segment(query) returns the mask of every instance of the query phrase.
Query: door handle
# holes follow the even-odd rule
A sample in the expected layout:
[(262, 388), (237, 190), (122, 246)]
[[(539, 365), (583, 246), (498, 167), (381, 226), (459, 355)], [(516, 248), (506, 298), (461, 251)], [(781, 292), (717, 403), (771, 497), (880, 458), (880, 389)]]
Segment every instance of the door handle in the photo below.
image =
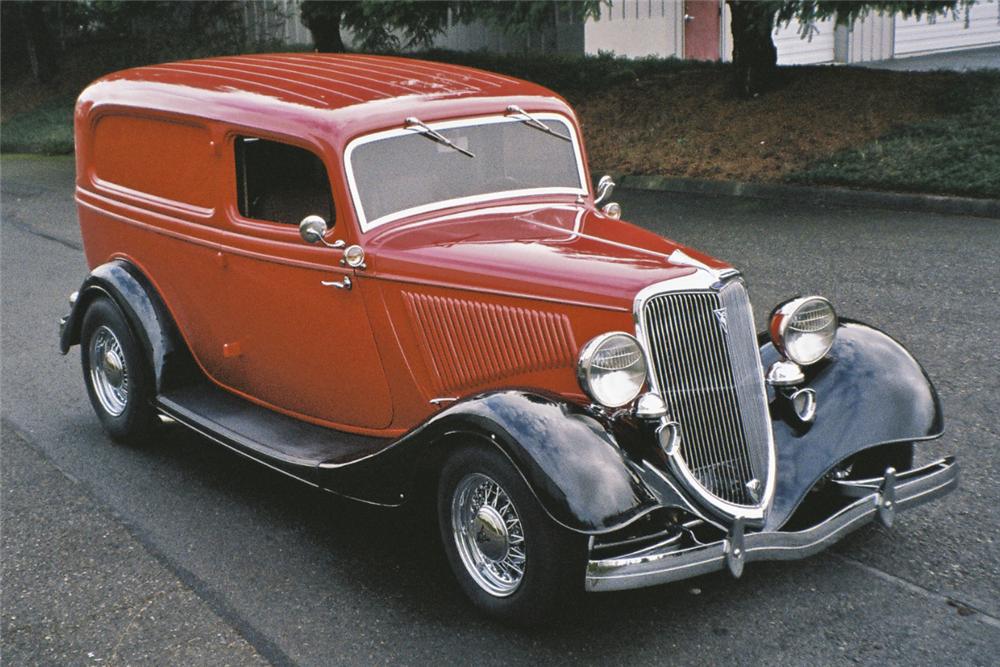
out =
[(352, 290), (352, 282), (349, 276), (345, 276), (342, 281), (321, 281), (322, 286), (330, 286), (334, 287), (338, 289)]

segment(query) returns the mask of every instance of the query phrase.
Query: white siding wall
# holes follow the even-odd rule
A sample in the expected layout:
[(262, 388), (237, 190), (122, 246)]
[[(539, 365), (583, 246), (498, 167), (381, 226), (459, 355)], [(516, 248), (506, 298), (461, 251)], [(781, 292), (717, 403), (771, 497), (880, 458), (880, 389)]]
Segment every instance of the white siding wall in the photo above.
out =
[(895, 53), (897, 57), (931, 52), (993, 45), (1000, 44), (1000, 3), (995, 0), (987, 3), (980, 0), (979, 3), (959, 9), (956, 13), (918, 19), (897, 17), (895, 27)]
[[(1000, 44), (1000, 0), (978, 0), (976, 4), (942, 16), (913, 19), (872, 14), (857, 22), (847, 31), (828, 20), (815, 25), (819, 32), (802, 40), (800, 25), (793, 21), (789, 26), (776, 28), (774, 35), (779, 64), (852, 63)], [(555, 36), (543, 32), (525, 37), (509, 36), (478, 23), (454, 26), (435, 41), (435, 46), (459, 50), (487, 49), (502, 52), (555, 47), (558, 52), (596, 54), (605, 51), (628, 57), (683, 57), (683, 0), (615, 0), (612, 7), (602, 6), (600, 19), (587, 21), (583, 26), (560, 22)], [(277, 38), (287, 44), (310, 44), (311, 36), (300, 20), (299, 0), (257, 0), (244, 4), (246, 26), (254, 36)], [(728, 6), (723, 4), (723, 60), (731, 60), (732, 44)]]
[(587, 21), (584, 27), (584, 47), (586, 53), (595, 55), (603, 51), (629, 57), (640, 57), (652, 55), (663, 57), (683, 57), (683, 3), (679, 0), (616, 0), (612, 7), (602, 6), (600, 19)]
[(848, 37), (848, 53), (845, 61), (851, 63), (867, 62), (893, 58), (894, 22), (892, 15), (872, 13), (854, 23)]
[(794, 20), (787, 26), (780, 26), (775, 29), (773, 38), (778, 54), (778, 65), (787, 65), (816, 64), (835, 62), (835, 22), (830, 19), (815, 23), (815, 29), (810, 36), (803, 38), (801, 24)]
[(434, 47), (459, 51), (473, 51), (483, 49), (500, 53), (507, 53), (524, 46), (524, 39), (516, 39), (502, 31), (493, 29), (482, 22), (478, 21), (468, 24), (454, 24), (443, 34), (435, 38)]
[(311, 44), (312, 40), (311, 34), (301, 21), (300, 0), (253, 0), (242, 3), (244, 23), (250, 36), (257, 41), (277, 40), (286, 45), (296, 45)]
[(722, 7), (722, 15), (721, 26), (722, 30), (721, 41), (721, 59), (725, 62), (731, 62), (733, 57), (732, 20), (732, 15), (728, 3), (723, 2)]
[(568, 12), (560, 13), (558, 22), (554, 25), (550, 24), (537, 27), (528, 34), (513, 34), (490, 26), (481, 21), (476, 21), (466, 24), (454, 23), (442, 34), (434, 38), (433, 47), (459, 51), (487, 50), (499, 53), (508, 53), (526, 51), (554, 52), (561, 54), (581, 54), (584, 49), (584, 25), (580, 20), (572, 17)]

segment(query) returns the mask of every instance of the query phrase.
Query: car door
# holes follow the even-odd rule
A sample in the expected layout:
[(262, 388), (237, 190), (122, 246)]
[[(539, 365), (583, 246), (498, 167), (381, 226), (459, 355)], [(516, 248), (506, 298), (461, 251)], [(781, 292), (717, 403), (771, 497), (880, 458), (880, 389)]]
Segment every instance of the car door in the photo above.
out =
[(221, 250), (227, 301), (220, 307), (228, 321), (219, 380), (247, 397), (314, 422), (356, 430), (377, 430), (389, 426), (392, 416), (391, 396), (360, 290), (348, 288), (354, 270), (340, 264), (341, 250), (306, 243), (299, 237), (298, 224), (305, 215), (318, 214), (328, 221), (331, 237), (344, 238), (350, 234), (346, 224), (338, 223), (327, 170), (316, 152), (300, 145), (258, 136), (233, 136), (227, 143), (232, 156), (234, 200), (228, 214), (233, 232)]

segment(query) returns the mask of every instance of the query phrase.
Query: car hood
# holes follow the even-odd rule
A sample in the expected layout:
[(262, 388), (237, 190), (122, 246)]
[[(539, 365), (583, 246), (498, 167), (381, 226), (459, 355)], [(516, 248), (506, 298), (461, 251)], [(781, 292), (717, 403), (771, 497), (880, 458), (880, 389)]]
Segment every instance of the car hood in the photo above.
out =
[(669, 256), (677, 250), (714, 270), (727, 269), (729, 265), (628, 223), (603, 217), (592, 209), (576, 205), (537, 204), (504, 206), (456, 213), (395, 225), (380, 232), (366, 244), (373, 259), (371, 273), (385, 279), (394, 279), (608, 307), (629, 310), (637, 292), (648, 285), (685, 276), (700, 270)]

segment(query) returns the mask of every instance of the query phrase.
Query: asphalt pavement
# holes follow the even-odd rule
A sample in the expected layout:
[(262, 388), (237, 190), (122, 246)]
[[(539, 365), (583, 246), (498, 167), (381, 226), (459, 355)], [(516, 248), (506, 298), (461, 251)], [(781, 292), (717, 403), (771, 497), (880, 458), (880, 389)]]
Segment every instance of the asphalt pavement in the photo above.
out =
[(1000, 46), (989, 46), (989, 47), (946, 52), (860, 63), (856, 66), (901, 71), (934, 71), (939, 70), (968, 71), (988, 69), (1000, 70)]
[(72, 160), (3, 157), (0, 220), (0, 284), (2, 455), (2, 657), (5, 664), (415, 664), (927, 664), (996, 665), (1000, 649), (1000, 443), (995, 418), (1000, 389), (999, 293), (1000, 220), (872, 210), (809, 207), (791, 202), (624, 191), (617, 194), (627, 218), (734, 263), (747, 275), (759, 325), (773, 304), (794, 294), (819, 293), (829, 297), (842, 315), (873, 323), (900, 339), (925, 366), (942, 394), (948, 430), (943, 439), (921, 446), (920, 461), (956, 452), (963, 466), (962, 488), (938, 502), (899, 516), (892, 531), (869, 526), (826, 553), (805, 561), (750, 564), (739, 581), (721, 573), (639, 592), (592, 595), (549, 627), (519, 630), (496, 625), (473, 612), (453, 582), (433, 533), (413, 512), (378, 510), (326, 497), (231, 454), (175, 426), (141, 449), (114, 445), (103, 435), (86, 398), (76, 350), (62, 358), (56, 347), (56, 323), (86, 272), (74, 213)]

